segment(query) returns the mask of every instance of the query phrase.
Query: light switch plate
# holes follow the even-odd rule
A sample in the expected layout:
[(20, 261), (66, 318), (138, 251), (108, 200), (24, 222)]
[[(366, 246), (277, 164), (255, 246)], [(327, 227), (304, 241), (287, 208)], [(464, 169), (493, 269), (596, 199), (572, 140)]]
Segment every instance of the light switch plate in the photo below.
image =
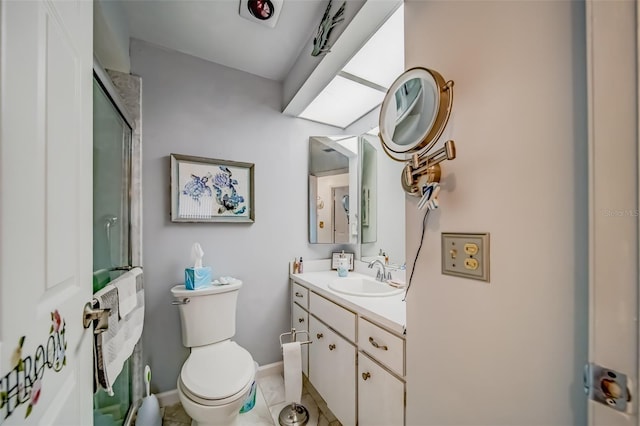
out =
[(442, 233), (442, 254), (442, 274), (450, 275), (479, 280), (489, 282), (489, 233)]

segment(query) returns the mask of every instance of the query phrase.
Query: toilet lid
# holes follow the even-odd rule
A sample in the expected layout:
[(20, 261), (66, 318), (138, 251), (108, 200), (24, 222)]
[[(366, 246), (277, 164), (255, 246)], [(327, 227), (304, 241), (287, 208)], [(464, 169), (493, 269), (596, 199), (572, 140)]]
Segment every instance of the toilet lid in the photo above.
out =
[(224, 399), (239, 393), (253, 380), (255, 373), (254, 361), (248, 351), (231, 341), (227, 341), (216, 344), (194, 348), (181, 370), (181, 381), (191, 394), (203, 399), (211, 400)]

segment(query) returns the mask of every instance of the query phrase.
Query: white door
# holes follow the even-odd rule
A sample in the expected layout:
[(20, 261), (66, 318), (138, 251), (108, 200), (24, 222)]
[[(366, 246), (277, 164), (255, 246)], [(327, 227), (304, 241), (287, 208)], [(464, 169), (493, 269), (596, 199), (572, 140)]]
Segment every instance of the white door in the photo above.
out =
[(92, 249), (91, 237), (92, 197), (92, 2), (83, 0), (44, 0), (16, 1), (2, 0), (0, 4), (0, 377), (0, 425), (37, 424), (92, 425), (92, 330), (83, 328), (81, 319), (84, 304), (91, 299)]
[[(589, 361), (611, 371), (598, 371), (591, 386), (592, 396), (598, 401), (590, 400), (588, 404), (589, 426), (622, 426), (638, 424), (638, 311), (638, 132), (638, 89), (636, 0), (610, 1), (588, 0), (587, 5), (587, 47), (589, 126), (589, 258), (590, 269), (589, 344)], [(616, 397), (616, 393), (626, 391), (612, 382), (621, 379), (620, 373), (626, 375), (630, 381), (627, 385), (632, 397), (630, 402)]]

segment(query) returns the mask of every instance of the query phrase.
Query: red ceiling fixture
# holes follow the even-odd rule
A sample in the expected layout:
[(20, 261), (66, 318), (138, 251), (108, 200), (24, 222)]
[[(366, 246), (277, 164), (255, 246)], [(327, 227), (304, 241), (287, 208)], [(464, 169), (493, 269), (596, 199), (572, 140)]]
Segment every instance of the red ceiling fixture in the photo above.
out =
[(274, 28), (280, 15), (284, 0), (240, 0), (239, 15), (251, 21), (255, 22)]

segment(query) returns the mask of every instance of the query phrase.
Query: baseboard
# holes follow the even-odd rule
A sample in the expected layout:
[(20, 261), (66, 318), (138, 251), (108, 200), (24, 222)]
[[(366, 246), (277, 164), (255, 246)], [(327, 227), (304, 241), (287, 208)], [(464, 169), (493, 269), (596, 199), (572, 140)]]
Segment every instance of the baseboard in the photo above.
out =
[(176, 388), (172, 390), (156, 394), (160, 407), (165, 407), (174, 405), (179, 403), (179, 396)]
[[(255, 378), (260, 379), (270, 375), (283, 374), (283, 361), (277, 362), (258, 367), (258, 371)], [(173, 389), (168, 391), (156, 394), (160, 407), (165, 407), (177, 404), (179, 400), (177, 389)]]
[(258, 367), (258, 371), (255, 377), (259, 379), (270, 375), (283, 374), (283, 361), (273, 363), (264, 365)]

